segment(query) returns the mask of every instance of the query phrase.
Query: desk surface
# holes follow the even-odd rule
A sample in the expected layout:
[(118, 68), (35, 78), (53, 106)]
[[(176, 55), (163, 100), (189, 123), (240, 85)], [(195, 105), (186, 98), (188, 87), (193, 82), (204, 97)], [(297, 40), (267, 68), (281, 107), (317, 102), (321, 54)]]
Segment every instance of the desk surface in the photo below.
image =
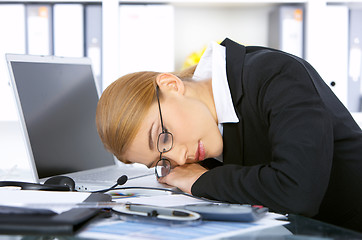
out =
[[(285, 225), (268, 229), (264, 229), (259, 231), (255, 231), (242, 235), (222, 239), (256, 239), (261, 240), (266, 239), (270, 239), (274, 240), (279, 239), (297, 239), (295, 240), (304, 239), (310, 240), (333, 239), (362, 239), (362, 233), (360, 233), (338, 227), (305, 217), (294, 215), (290, 215), (289, 218), (290, 223)], [(3, 168), (5, 163), (13, 162), (18, 158), (23, 160), (23, 155), (15, 155), (20, 150), (17, 148), (10, 151), (13, 148), (6, 148), (1, 149), (0, 153), (4, 154), (5, 149), (10, 153), (7, 155), (5, 151), (5, 156), (10, 156), (11, 158), (4, 157), (0, 162)], [(2, 146), (9, 142), (10, 137), (14, 136), (12, 129), (17, 129), (16, 122), (9, 125), (0, 125), (0, 130), (6, 130), (10, 133), (4, 137), (0, 138), (0, 142)], [(26, 240), (47, 239), (53, 239), (42, 236), (29, 236), (1, 235), (0, 233), (0, 240), (17, 240), (22, 239)], [(70, 236), (58, 237), (55, 239), (65, 239), (69, 240), (74, 239), (83, 239), (76, 236)], [(13, 139), (13, 142), (19, 142), (18, 139)], [(19, 180), (17, 175), (15, 179)], [(9, 128), (10, 125), (14, 128)], [(28, 179), (21, 179), (26, 181)], [(10, 158), (13, 161), (9, 161)], [(6, 180), (5, 178), (0, 180)], [(3, 174), (1, 174), (3, 178)]]
[[(302, 216), (294, 215), (290, 215), (287, 219), (291, 222), (285, 225), (251, 232), (222, 239), (235, 239), (248, 240), (252, 239), (263, 240), (276, 240), (281, 239), (286, 240), (298, 240), (305, 239), (309, 240), (340, 239), (362, 239), (362, 233), (357, 232), (335, 226)], [(55, 239), (77, 240), (84, 239), (76, 235), (72, 236), (34, 236), (0, 235), (0, 240), (20, 240)]]
[[(291, 222), (283, 227), (287, 228), (294, 236), (308, 236), (319, 237), (314, 239), (362, 239), (362, 233), (343, 228), (329, 224), (309, 218), (292, 214), (287, 219)], [(302, 238), (291, 238), (294, 239), (304, 239)]]

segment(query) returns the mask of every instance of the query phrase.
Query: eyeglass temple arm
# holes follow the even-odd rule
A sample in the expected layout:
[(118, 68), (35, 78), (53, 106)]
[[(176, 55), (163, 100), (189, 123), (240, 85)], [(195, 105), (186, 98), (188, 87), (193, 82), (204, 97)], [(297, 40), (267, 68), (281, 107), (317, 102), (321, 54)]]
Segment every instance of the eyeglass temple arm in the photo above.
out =
[(158, 104), (160, 116), (162, 131), (163, 132), (165, 132), (165, 128), (164, 128), (162, 116), (160, 104), (159, 95), (159, 87), (160, 86), (156, 85), (156, 92)]

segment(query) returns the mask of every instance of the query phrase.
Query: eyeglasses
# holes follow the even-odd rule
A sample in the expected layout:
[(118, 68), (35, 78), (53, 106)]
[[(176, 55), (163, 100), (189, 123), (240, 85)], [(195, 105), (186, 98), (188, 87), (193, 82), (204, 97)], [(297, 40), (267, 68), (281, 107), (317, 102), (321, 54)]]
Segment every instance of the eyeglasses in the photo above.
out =
[(171, 162), (167, 159), (162, 157), (162, 154), (171, 150), (173, 145), (173, 135), (164, 127), (163, 122), (160, 104), (159, 95), (159, 88), (160, 87), (156, 86), (156, 93), (158, 104), (160, 116), (162, 131), (158, 136), (157, 143), (157, 148), (160, 153), (160, 158), (157, 162), (155, 168), (155, 173), (157, 178), (160, 178), (165, 176), (168, 175), (171, 170)]

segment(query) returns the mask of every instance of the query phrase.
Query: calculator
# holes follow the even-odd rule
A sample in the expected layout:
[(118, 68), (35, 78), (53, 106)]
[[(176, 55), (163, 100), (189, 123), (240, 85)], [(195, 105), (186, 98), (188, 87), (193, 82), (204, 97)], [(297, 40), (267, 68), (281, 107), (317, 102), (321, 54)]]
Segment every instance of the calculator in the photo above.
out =
[(187, 205), (182, 208), (191, 211), (196, 212), (200, 214), (203, 220), (231, 221), (246, 222), (252, 222), (260, 219), (265, 216), (269, 209), (261, 206), (254, 206), (241, 204), (211, 203), (204, 204), (199, 204)]

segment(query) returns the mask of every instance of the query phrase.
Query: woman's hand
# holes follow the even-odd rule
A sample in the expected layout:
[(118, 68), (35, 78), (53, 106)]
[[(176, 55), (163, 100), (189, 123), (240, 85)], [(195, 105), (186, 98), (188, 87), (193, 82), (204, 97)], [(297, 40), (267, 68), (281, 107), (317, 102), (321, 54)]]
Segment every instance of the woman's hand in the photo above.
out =
[(168, 184), (169, 185), (174, 186), (187, 193), (191, 194), (191, 188), (194, 183), (201, 175), (207, 171), (207, 169), (196, 163), (191, 163), (193, 164), (184, 164), (184, 165), (173, 168), (170, 173), (166, 176), (158, 179), (159, 182)]

